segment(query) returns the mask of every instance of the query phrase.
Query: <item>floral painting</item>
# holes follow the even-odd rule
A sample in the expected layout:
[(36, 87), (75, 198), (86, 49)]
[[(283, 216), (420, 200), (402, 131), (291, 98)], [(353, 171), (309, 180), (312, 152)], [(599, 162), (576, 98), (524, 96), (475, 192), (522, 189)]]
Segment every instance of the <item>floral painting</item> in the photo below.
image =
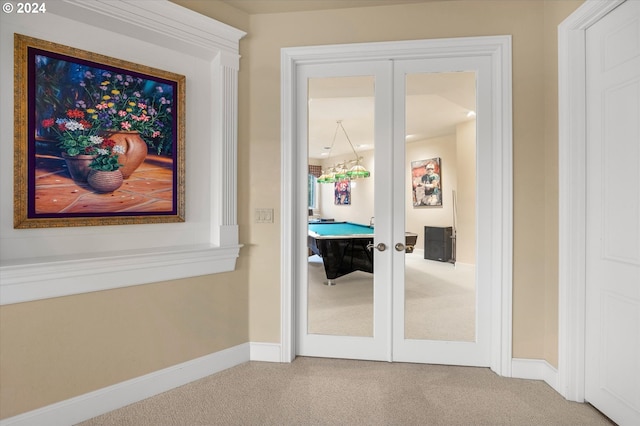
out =
[(13, 221), (16, 227), (39, 227), (168, 222), (184, 221), (184, 76), (16, 34), (15, 45), (16, 68), (15, 81), (20, 93), (15, 102), (16, 158), (14, 187), (17, 195)]

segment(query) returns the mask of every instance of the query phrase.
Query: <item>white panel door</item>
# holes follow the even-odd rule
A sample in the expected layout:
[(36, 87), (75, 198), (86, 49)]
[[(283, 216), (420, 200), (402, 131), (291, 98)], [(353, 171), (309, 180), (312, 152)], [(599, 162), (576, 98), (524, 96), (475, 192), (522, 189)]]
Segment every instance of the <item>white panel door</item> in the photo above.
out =
[(640, 2), (628, 0), (587, 30), (587, 225), (586, 314), (585, 399), (620, 425), (640, 425)]

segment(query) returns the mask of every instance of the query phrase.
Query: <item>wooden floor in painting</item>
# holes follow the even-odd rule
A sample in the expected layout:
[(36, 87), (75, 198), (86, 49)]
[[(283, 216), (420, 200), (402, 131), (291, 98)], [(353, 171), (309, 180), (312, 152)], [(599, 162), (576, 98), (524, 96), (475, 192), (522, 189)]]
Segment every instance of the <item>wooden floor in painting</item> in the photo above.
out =
[(135, 212), (164, 212), (172, 210), (173, 187), (173, 162), (171, 158), (148, 154), (145, 160), (123, 184), (120, 188), (111, 193), (104, 194), (96, 193), (87, 183), (79, 183), (72, 180), (67, 170), (65, 162), (62, 158), (54, 155), (41, 154), (36, 156), (36, 176), (35, 201), (36, 213), (41, 214), (53, 213), (60, 214), (68, 213)]

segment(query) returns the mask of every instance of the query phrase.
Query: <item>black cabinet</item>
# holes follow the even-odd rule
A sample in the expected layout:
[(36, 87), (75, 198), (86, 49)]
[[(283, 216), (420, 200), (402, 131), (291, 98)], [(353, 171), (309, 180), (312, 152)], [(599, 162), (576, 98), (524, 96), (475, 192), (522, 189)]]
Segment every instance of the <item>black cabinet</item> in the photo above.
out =
[(452, 260), (452, 227), (434, 227), (424, 226), (424, 259), (435, 260), (445, 262)]

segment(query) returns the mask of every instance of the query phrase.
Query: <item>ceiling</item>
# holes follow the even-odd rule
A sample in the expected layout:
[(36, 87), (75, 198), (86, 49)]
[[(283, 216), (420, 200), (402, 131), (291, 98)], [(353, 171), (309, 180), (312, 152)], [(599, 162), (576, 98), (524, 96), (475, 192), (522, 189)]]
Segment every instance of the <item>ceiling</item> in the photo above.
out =
[(223, 2), (248, 14), (259, 14), (280, 13), (323, 10), (347, 8), (369, 7), (404, 4), (423, 3), (444, 0), (222, 0)]
[[(327, 158), (330, 152), (332, 157), (338, 155), (352, 152), (346, 134), (357, 151), (373, 150), (374, 120), (374, 77), (362, 76), (360, 77), (318, 78), (309, 80), (309, 157), (316, 159)], [(456, 125), (476, 118), (468, 115), (470, 111), (475, 112), (476, 106), (475, 74), (471, 72), (453, 72), (449, 73), (434, 73), (408, 74), (406, 81), (406, 142), (410, 142), (443, 136), (455, 133)], [(340, 120), (344, 131), (336, 124)]]

